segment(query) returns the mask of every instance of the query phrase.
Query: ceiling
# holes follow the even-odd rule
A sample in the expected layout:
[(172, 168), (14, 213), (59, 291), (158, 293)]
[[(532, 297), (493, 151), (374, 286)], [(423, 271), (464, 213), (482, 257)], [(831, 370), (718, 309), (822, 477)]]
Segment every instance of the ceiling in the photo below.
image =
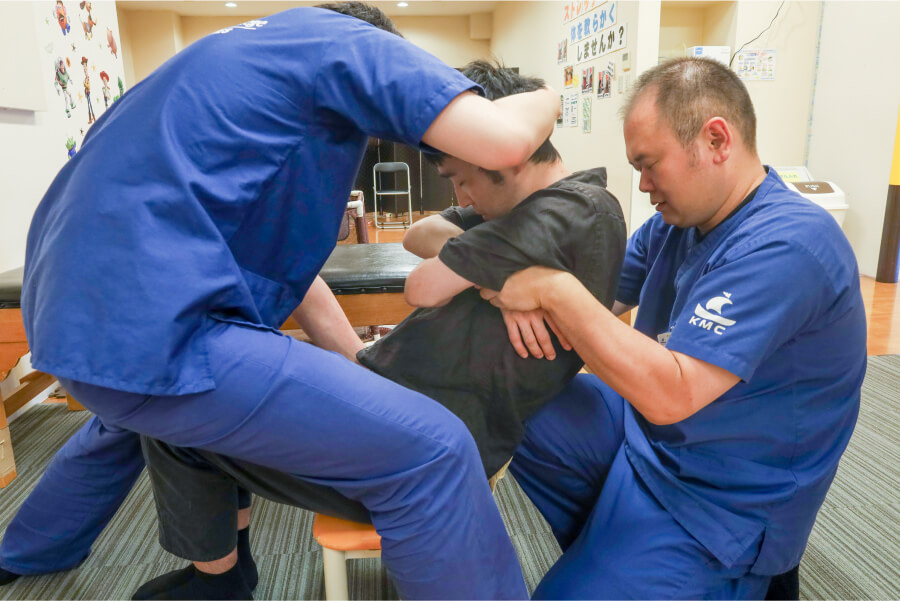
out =
[[(170, 11), (182, 16), (259, 16), (273, 14), (293, 7), (320, 4), (323, 0), (307, 1), (285, 0), (275, 1), (243, 0), (233, 0), (239, 5), (235, 8), (225, 8), (225, 0), (182, 1), (126, 0), (118, 0), (117, 5), (120, 9), (146, 11)], [(476, 13), (493, 12), (499, 2), (493, 1), (408, 0), (409, 7), (402, 8), (397, 6), (397, 1), (382, 1), (369, 2), (393, 17), (400, 16), (440, 16), (465, 15)]]

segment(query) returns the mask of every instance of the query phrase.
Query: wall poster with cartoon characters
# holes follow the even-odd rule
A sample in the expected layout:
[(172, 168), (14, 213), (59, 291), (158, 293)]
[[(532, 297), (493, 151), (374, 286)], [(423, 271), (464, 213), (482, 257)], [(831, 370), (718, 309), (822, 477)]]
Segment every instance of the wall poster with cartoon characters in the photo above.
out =
[(51, 122), (59, 126), (60, 148), (71, 159), (79, 150), (88, 130), (125, 92), (124, 69), (118, 46), (119, 33), (115, 2), (109, 1), (96, 2), (69, 0), (42, 1), (34, 4), (38, 20), (38, 36), (42, 59), (42, 66), (50, 91), (47, 106)]

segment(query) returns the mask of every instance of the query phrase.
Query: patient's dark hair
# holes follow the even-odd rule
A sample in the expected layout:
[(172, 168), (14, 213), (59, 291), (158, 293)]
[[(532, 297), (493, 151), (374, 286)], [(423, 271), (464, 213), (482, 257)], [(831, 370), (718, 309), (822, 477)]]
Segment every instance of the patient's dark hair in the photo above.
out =
[[(469, 63), (461, 69), (462, 74), (482, 87), (488, 100), (494, 100), (515, 94), (536, 91), (545, 86), (545, 81), (539, 78), (522, 76), (513, 69), (508, 68), (497, 62), (478, 60)], [(552, 163), (561, 159), (560, 155), (548, 138), (529, 158), (529, 162), (536, 163)], [(442, 153), (427, 154), (426, 158), (436, 165), (440, 165), (447, 156)], [(501, 183), (503, 179), (502, 175), (497, 171), (484, 170), (495, 183)]]
[(353, 1), (344, 1), (342, 2), (333, 2), (316, 5), (316, 7), (333, 11), (342, 14), (357, 18), (387, 32), (403, 37), (388, 16), (378, 8), (363, 2)]

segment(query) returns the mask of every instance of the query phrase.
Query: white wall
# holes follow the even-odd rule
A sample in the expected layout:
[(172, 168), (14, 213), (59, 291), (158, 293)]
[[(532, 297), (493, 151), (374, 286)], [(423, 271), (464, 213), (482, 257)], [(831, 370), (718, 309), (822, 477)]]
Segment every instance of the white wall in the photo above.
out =
[(900, 2), (829, 1), (825, 4), (818, 77), (816, 85), (808, 167), (815, 177), (834, 181), (846, 192), (849, 209), (843, 228), (856, 253), (861, 272), (869, 276), (876, 273), (900, 98), (900, 36), (896, 30), (900, 19)]
[(133, 70), (131, 85), (133, 86), (184, 47), (184, 42), (182, 32), (181, 17), (172, 11), (142, 11), (120, 10), (118, 14), (122, 15), (123, 45), (127, 45), (129, 52), (128, 62)]
[(431, 53), (453, 67), (461, 67), (473, 60), (487, 58), (490, 54), (491, 48), (489, 40), (474, 40), (469, 38), (470, 28), (468, 16), (424, 17), (404, 17), (396, 16), (391, 18), (400, 32), (411, 42)]
[(199, 39), (215, 31), (240, 24), (253, 19), (259, 19), (265, 15), (260, 15), (254, 16), (212, 16), (208, 17), (194, 16), (184, 16), (180, 17), (183, 39), (184, 48)]
[[(95, 115), (99, 117), (105, 111), (99, 72), (106, 71), (110, 76), (110, 88), (113, 96), (117, 94), (117, 78), (123, 74), (120, 49), (117, 58), (109, 51), (106, 39), (106, 28), (112, 29), (116, 41), (120, 38), (114, 2), (93, 2), (92, 16), (96, 22), (91, 40), (87, 40), (81, 25), (78, 4), (65, 1), (70, 29), (64, 37), (52, 11), (56, 3), (48, 1), (30, 3), (32, 23), (37, 24), (36, 38), (30, 34), (21, 40), (15, 39), (20, 30), (10, 24), (4, 33), (20, 51), (38, 57), (40, 80), (46, 100), (47, 111), (0, 110), (0, 231), (0, 272), (23, 265), (26, 236), (34, 210), (57, 172), (67, 161), (66, 139), (72, 135), (79, 147), (89, 127), (83, 84), (84, 74), (80, 61), (82, 56), (88, 56), (91, 81), (91, 99)], [(54, 59), (58, 56), (70, 59), (70, 79), (69, 90), (77, 106), (67, 118), (63, 106), (63, 97), (58, 95), (54, 87)], [(1, 60), (14, 60), (14, 57), (6, 56)]]
[[(775, 81), (748, 81), (747, 85), (758, 116), (758, 146), (763, 162), (776, 165), (803, 164), (807, 153), (808, 130), (821, 2), (790, 1), (785, 4), (772, 28), (746, 47), (763, 49), (774, 48), (777, 52), (777, 72)], [(737, 2), (696, 3), (620, 1), (619, 20), (628, 23), (627, 50), (632, 53), (631, 81), (644, 70), (657, 64), (658, 56), (675, 56), (685, 47), (700, 44), (727, 44), (735, 50), (737, 46), (751, 40), (767, 27), (778, 9), (779, 1), (742, 0)], [(609, 188), (621, 201), (632, 230), (653, 213), (648, 197), (637, 190), (637, 180), (625, 158), (621, 121), (616, 114), (624, 98), (614, 92), (612, 100), (593, 100), (592, 134), (582, 134), (579, 128), (558, 128), (552, 139), (571, 168), (581, 168), (603, 164), (609, 169)], [(565, 31), (561, 24), (565, 3), (543, 2), (504, 2), (495, 10), (492, 50), (508, 64), (543, 77), (562, 91), (562, 65), (556, 66), (555, 48)], [(606, 65), (604, 58), (594, 62), (596, 70)], [(621, 65), (621, 53), (614, 53), (617, 64)]]
[[(263, 16), (252, 17), (246, 16), (200, 17), (180, 16), (168, 11), (127, 11), (127, 3), (120, 3), (120, 13), (123, 24), (123, 45), (127, 45), (130, 51), (129, 61), (133, 62), (134, 82), (139, 81), (182, 48), (217, 30)], [(490, 56), (490, 40), (470, 39), (470, 16), (442, 17), (393, 17), (394, 23), (408, 40), (433, 54), (452, 66), (461, 67), (469, 61)]]
[[(785, 3), (773, 27), (746, 48), (777, 49), (776, 77), (774, 81), (745, 81), (755, 107), (758, 122), (757, 135), (758, 152), (763, 163), (771, 165), (803, 165), (806, 158), (813, 82), (816, 71), (816, 52), (821, 6), (820, 2), (790, 1)], [(777, 11), (780, 1), (745, 1), (738, 2), (735, 47), (750, 41), (768, 26)]]

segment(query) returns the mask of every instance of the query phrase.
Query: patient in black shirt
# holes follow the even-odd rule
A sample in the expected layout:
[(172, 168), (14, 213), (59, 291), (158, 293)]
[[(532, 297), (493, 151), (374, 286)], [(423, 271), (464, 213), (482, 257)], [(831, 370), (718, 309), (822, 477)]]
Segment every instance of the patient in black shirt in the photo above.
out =
[[(602, 167), (568, 175), (557, 155), (514, 174), (504, 174), (504, 181), (496, 184), (489, 173), (450, 157), (440, 159), (439, 170), (455, 182), (461, 207), (453, 207), (436, 216), (418, 222), (407, 234), (406, 247), (418, 254), (428, 255), (441, 241), (440, 231), (459, 234), (446, 240), (435, 260), (465, 282), (499, 291), (508, 276), (529, 266), (540, 265), (572, 272), (606, 307), (612, 307), (625, 243), (625, 225), (618, 202), (606, 189), (606, 172)], [(385, 337), (356, 355), (360, 363), (385, 377), (439, 401), (464, 421), (477, 443), (487, 476), (495, 474), (511, 457), (523, 435), (523, 422), (540, 406), (554, 397), (584, 364), (578, 355), (553, 339), (556, 356), (554, 360), (521, 357), (512, 346), (501, 311), (480, 297), (477, 289), (469, 285), (442, 306), (419, 308)], [(530, 169), (531, 180), (552, 179), (550, 184), (516, 200), (519, 181)], [(417, 276), (415, 271), (408, 281), (408, 289)], [(498, 206), (497, 198), (509, 197)], [(433, 243), (417, 245), (418, 239)]]
[[(507, 277), (530, 266), (539, 265), (572, 272), (606, 307), (612, 307), (626, 239), (626, 230), (619, 202), (606, 190), (606, 172), (603, 167), (570, 174), (548, 139), (525, 164), (499, 172), (487, 171), (450, 156), (431, 155), (441, 174), (452, 181), (460, 205), (414, 224), (403, 241), (407, 249), (426, 259), (406, 280), (407, 302), (420, 307), (383, 339), (356, 354), (360, 363), (385, 377), (439, 401), (464, 421), (477, 443), (487, 475), (491, 476), (510, 459), (523, 434), (523, 422), (538, 408), (559, 393), (584, 365), (578, 355), (553, 339), (554, 361), (521, 356), (511, 344), (507, 325), (501, 312), (480, 297), (477, 288), (501, 289)], [(485, 62), (474, 62), (462, 72), (482, 87), (490, 100), (542, 87), (543, 82)]]

